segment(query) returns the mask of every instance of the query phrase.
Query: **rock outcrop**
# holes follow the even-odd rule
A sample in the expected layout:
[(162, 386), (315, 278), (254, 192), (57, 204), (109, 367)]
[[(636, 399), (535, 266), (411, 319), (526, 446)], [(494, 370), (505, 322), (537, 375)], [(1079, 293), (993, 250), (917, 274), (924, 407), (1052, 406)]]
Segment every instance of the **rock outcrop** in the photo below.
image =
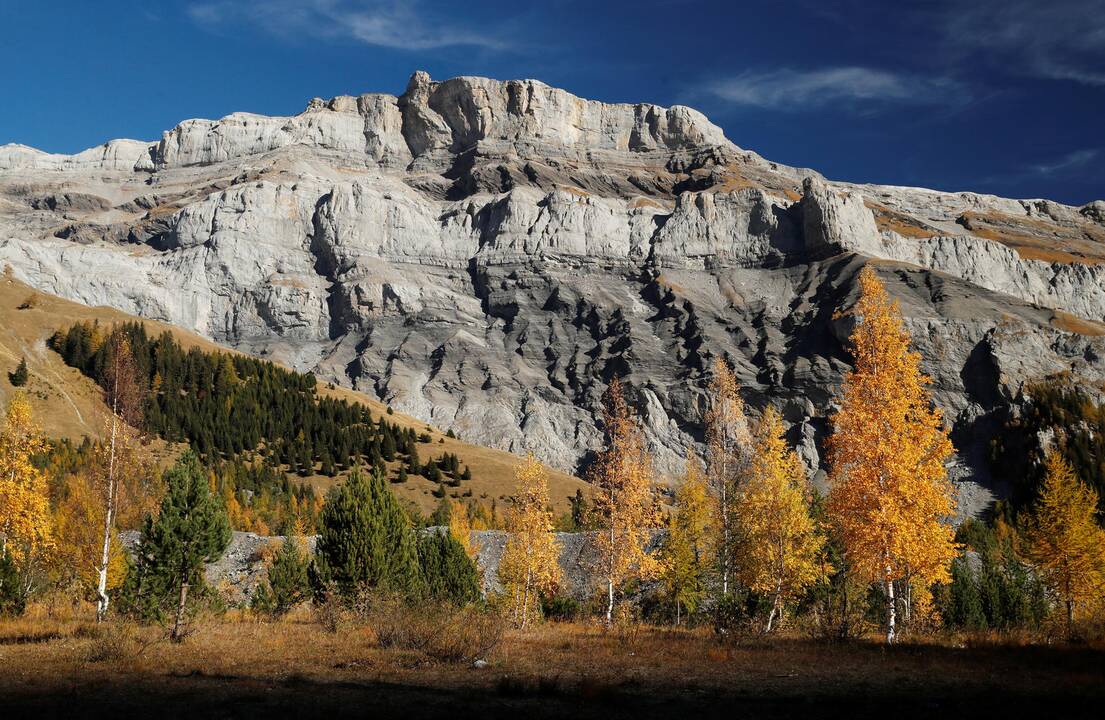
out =
[(1032, 378), (1062, 372), (1102, 381), (1105, 322), (1105, 216), (1100, 201), (1076, 209), (1047, 201), (829, 182), (813, 172), (774, 164), (736, 146), (694, 109), (592, 102), (537, 82), (458, 78), (439, 83), (417, 72), (402, 96), (375, 94), (310, 101), (304, 113), (286, 119), (239, 113), (217, 120), (185, 120), (156, 142), (114, 141), (73, 156), (48, 155), (22, 146), (0, 146), (0, 258), (21, 279), (45, 291), (170, 322), (378, 396), (398, 409), (455, 431), (468, 441), (535, 454), (562, 469), (580, 470), (602, 440), (596, 420), (602, 391), (612, 376), (624, 377), (664, 471), (677, 471), (687, 444), (698, 442), (709, 358), (719, 354), (733, 364), (754, 408), (770, 402), (781, 408), (804, 458), (816, 469), (833, 395), (849, 363), (843, 342), (858, 269), (872, 258), (901, 305), (958, 441), (965, 512), (978, 510), (1001, 485), (983, 461), (991, 417)]

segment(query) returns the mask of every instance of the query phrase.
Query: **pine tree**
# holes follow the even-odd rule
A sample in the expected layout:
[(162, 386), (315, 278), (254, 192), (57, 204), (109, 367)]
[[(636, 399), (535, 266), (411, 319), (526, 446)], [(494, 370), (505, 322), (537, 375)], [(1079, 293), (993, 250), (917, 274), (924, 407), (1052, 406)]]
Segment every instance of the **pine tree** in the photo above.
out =
[(21, 387), (25, 386), (29, 378), (29, 372), (25, 358), (22, 358), (15, 371), (8, 374), (9, 380), (13, 387)]
[(711, 502), (711, 525), (716, 535), (714, 546), (716, 568), (720, 582), (720, 592), (723, 597), (729, 594), (734, 565), (736, 542), (736, 520), (734, 506), (740, 486), (747, 474), (751, 455), (752, 436), (734, 373), (720, 357), (715, 359), (708, 396), (710, 405), (705, 416), (706, 444), (706, 479)]
[(326, 583), (333, 582), (342, 595), (349, 598), (363, 587), (412, 596), (420, 596), (425, 588), (414, 537), (408, 518), (387, 486), (382, 473), (367, 475), (356, 469), (344, 482), (329, 492), (321, 514), (314, 572), (316, 593), (324, 592)]
[(480, 596), (480, 587), (479, 576), (475, 563), (471, 560), (463, 547), (449, 532), (430, 530), (421, 535), (418, 540), (418, 555), (427, 596), (434, 600), (460, 605), (476, 601)]
[(948, 590), (947, 607), (943, 610), (944, 622), (950, 626), (972, 630), (983, 629), (988, 623), (984, 612), (978, 584), (974, 575), (964, 558), (958, 558), (952, 562), (951, 573), (951, 581)]
[(498, 576), (511, 607), (512, 620), (517, 627), (525, 627), (531, 618), (540, 613), (540, 597), (551, 595), (562, 582), (559, 560), (559, 550), (552, 532), (552, 515), (549, 510), (548, 477), (544, 467), (531, 453), (514, 470), (516, 492), (507, 515), (507, 541), (498, 569)]
[(1068, 462), (1055, 450), (1047, 455), (1044, 485), (1026, 525), (1026, 554), (1040, 571), (1049, 589), (1065, 606), (1068, 635), (1073, 635), (1076, 612), (1081, 604), (1105, 597), (1105, 532), (1096, 520), (1097, 495), (1078, 478)]
[(157, 518), (148, 520), (142, 534), (136, 576), (139, 585), (128, 588), (131, 593), (148, 593), (145, 603), (148, 608), (158, 609), (175, 597), (175, 613), (171, 638), (175, 643), (183, 640), (185, 629), (185, 611), (189, 591), (192, 586), (203, 587), (203, 565), (218, 558), (228, 545), (231, 534), (225, 510), (219, 497), (211, 493), (207, 478), (194, 452), (187, 451), (163, 474), (166, 490)]
[(811, 491), (804, 467), (794, 451), (786, 446), (780, 417), (773, 407), (768, 405), (755, 432), (752, 461), (748, 478), (737, 496), (738, 542), (742, 558), (740, 574), (744, 587), (771, 599), (771, 608), (765, 630), (771, 633), (787, 601), (797, 598), (822, 577), (823, 569), (818, 561), (825, 541), (811, 517), (809, 506)]
[(24, 590), (24, 583), (14, 558), (5, 549), (0, 551), (0, 617), (21, 615), (24, 611), (26, 606), (26, 594)]
[(692, 451), (688, 451), (685, 474), (674, 498), (675, 509), (670, 518), (668, 538), (662, 556), (664, 583), (668, 594), (676, 609), (676, 625), (681, 623), (683, 611), (694, 612), (704, 595), (706, 574), (710, 563), (708, 531), (709, 499), (701, 462)]
[(259, 585), (252, 604), (255, 610), (276, 617), (283, 615), (310, 597), (310, 588), (308, 576), (308, 558), (300, 546), (301, 539), (297, 537), (287, 537), (282, 543), (271, 564), (266, 581)]
[(850, 339), (856, 368), (845, 377), (840, 410), (832, 418), (833, 434), (829, 441), (830, 489), (827, 511), (839, 530), (850, 571), (865, 580), (882, 584), (886, 594), (886, 639), (889, 644), (896, 640), (896, 581), (948, 582), (949, 566), (957, 551), (951, 527), (944, 521), (954, 513), (954, 493), (944, 465), (953, 450), (939, 410), (933, 407), (926, 386), (932, 381), (920, 371), (920, 355), (910, 350), (910, 337), (903, 324), (900, 312), (871, 268), (866, 266), (859, 276), (860, 296), (854, 310), (857, 323)]
[(656, 560), (644, 552), (655, 520), (651, 489), (653, 473), (652, 459), (647, 451), (640, 427), (625, 401), (620, 381), (615, 377), (604, 395), (604, 425), (606, 445), (592, 469), (591, 481), (595, 488), (594, 507), (598, 529), (596, 540), (599, 557), (599, 575), (603, 580), (607, 597), (606, 625), (613, 624), (616, 592), (629, 579), (650, 579), (658, 570)]

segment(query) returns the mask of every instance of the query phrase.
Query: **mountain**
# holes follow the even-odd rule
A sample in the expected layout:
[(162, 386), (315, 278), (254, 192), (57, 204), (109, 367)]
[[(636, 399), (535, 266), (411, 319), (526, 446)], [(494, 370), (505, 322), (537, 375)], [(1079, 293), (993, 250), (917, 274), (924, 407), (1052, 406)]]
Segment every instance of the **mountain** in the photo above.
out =
[[(79, 441), (85, 436), (101, 439), (106, 431), (107, 408), (100, 389), (76, 368), (67, 366), (59, 354), (48, 348), (47, 341), (56, 330), (67, 328), (78, 322), (90, 321), (108, 325), (139, 320), (111, 308), (86, 306), (36, 291), (14, 279), (0, 278), (0, 407), (6, 405), (14, 390), (7, 375), (25, 357), (29, 370), (29, 382), (18, 390), (27, 393), (35, 419), (49, 437)], [(514, 492), (513, 472), (519, 458), (506, 452), (480, 446), (451, 437), (439, 429), (398, 412), (387, 414), (387, 407), (372, 397), (344, 388), (322, 386), (319, 395), (367, 406), (373, 415), (403, 429), (411, 428), (429, 437), (421, 452), (425, 461), (450, 452), (471, 469), (472, 479), (463, 481), (463, 488), (448, 491), (455, 495), (471, 491), (473, 499), (501, 503)], [(434, 494), (439, 484), (413, 474), (406, 483), (390, 485), (396, 494), (428, 513), (439, 503)], [(205, 353), (229, 351), (207, 339), (172, 326), (145, 320), (147, 333), (154, 337), (167, 330), (184, 349), (197, 349)], [(554, 470), (550, 472), (550, 497), (557, 512), (568, 510), (570, 496), (587, 486), (578, 479)], [(322, 492), (335, 480), (318, 474), (304, 479), (293, 475), (299, 481), (307, 482)], [(159, 441), (150, 445), (155, 458), (164, 459), (175, 455)]]
[(1001, 413), (1020, 400), (1026, 381), (1063, 373), (1096, 388), (1105, 377), (1105, 202), (1075, 208), (1048, 201), (828, 181), (813, 171), (782, 166), (732, 144), (705, 116), (689, 108), (591, 102), (533, 80), (503, 82), (466, 76), (437, 83), (419, 71), (401, 96), (374, 94), (313, 100), (293, 118), (236, 113), (221, 120), (185, 120), (155, 142), (117, 140), (72, 156), (49, 155), (17, 144), (0, 147), (0, 261), (31, 286), (87, 304), (104, 305), (178, 326), (243, 351), (263, 355), (375, 396), (395, 409), (489, 447), (532, 452), (562, 471), (579, 472), (602, 441), (597, 419), (603, 389), (613, 375), (624, 377), (663, 470), (677, 472), (686, 444), (699, 441), (710, 357), (721, 354), (734, 366), (752, 406), (778, 405), (807, 464), (817, 469), (834, 393), (849, 366), (846, 348), (857, 271), (871, 261), (899, 301), (958, 445), (962, 510), (973, 513), (1003, 491), (1005, 478), (991, 476), (985, 454)]

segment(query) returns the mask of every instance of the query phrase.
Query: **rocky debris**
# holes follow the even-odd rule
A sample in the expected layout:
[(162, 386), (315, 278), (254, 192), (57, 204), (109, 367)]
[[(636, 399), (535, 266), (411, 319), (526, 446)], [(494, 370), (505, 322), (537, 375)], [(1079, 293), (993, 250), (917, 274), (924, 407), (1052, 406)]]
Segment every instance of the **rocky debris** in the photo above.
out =
[[(260, 536), (254, 533), (234, 531), (224, 555), (205, 567), (205, 581), (230, 603), (237, 605), (248, 604), (258, 586), (267, 579), (268, 565), (275, 552), (287, 538), (282, 536)], [(119, 539), (126, 551), (134, 556), (138, 551), (141, 537), (139, 531), (124, 531), (119, 533)], [(314, 554), (318, 536), (307, 536), (302, 539), (309, 553)]]
[(733, 364), (753, 409), (774, 402), (790, 425), (790, 438), (816, 473), (835, 391), (849, 366), (845, 346), (858, 268), (872, 258), (901, 306), (960, 448), (961, 509), (969, 514), (986, 505), (1003, 480), (989, 477), (985, 455), (996, 408), (1015, 401), (1025, 381), (1061, 372), (1099, 383), (1105, 342), (1092, 334), (1105, 315), (1105, 247), (1101, 202), (1074, 209), (1052, 202), (827, 181), (815, 172), (778, 165), (734, 145), (702, 115), (688, 108), (594, 102), (536, 82), (461, 78), (438, 82), (416, 72), (402, 96), (376, 94), (311, 100), (304, 113), (285, 119), (238, 112), (220, 120), (185, 120), (155, 143), (117, 141), (65, 158), (14, 145), (0, 148), (0, 261), (38, 289), (176, 324), (245, 351), (260, 353), (360, 390), (475, 443), (536, 455), (561, 469), (582, 472), (600, 443), (600, 397), (611, 376), (623, 376), (663, 472), (678, 473), (687, 446), (699, 443), (709, 363), (718, 354)]
[[(287, 538), (282, 536), (260, 536), (253, 533), (235, 531), (223, 556), (205, 567), (205, 581), (227, 601), (236, 605), (248, 604), (257, 586), (267, 580), (268, 562)], [(559, 533), (554, 536), (561, 549), (559, 559), (564, 582), (561, 592), (581, 602), (590, 599), (598, 587), (598, 555), (593, 532)], [(472, 531), (472, 542), (477, 551), (476, 561), (483, 578), (482, 590), (485, 595), (492, 595), (502, 591), (497, 569), (509, 534), (502, 531)], [(137, 553), (141, 535), (136, 531), (124, 531), (118, 534), (124, 548), (131, 554)], [(657, 552), (662, 547), (664, 532), (656, 531), (646, 549), (650, 553)], [(310, 555), (316, 551), (317, 535), (302, 538)], [(426, 532), (442, 532), (445, 528), (430, 528)]]

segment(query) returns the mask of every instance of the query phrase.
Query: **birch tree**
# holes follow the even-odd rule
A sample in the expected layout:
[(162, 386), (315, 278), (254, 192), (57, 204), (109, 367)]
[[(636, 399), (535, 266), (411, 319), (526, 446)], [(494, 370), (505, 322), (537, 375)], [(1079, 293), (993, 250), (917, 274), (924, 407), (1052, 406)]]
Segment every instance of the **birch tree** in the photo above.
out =
[(549, 505), (547, 470), (530, 454), (515, 470), (516, 493), (507, 515), (508, 538), (498, 570), (499, 578), (505, 589), (510, 602), (512, 619), (515, 626), (524, 628), (539, 607), (540, 596), (552, 593), (563, 582), (559, 562), (559, 549), (552, 531), (553, 520)]
[(811, 490), (804, 467), (794, 451), (788, 447), (783, 437), (783, 427), (778, 413), (769, 405), (756, 428), (753, 459), (748, 479), (738, 494), (739, 542), (742, 557), (741, 580), (746, 587), (771, 599), (771, 608), (765, 627), (765, 632), (771, 632), (780, 618), (786, 602), (799, 596), (822, 577), (824, 569), (818, 561), (825, 542), (810, 514)]
[[(110, 409), (105, 458), (101, 465), (103, 477), (104, 513), (100, 559), (97, 568), (97, 622), (104, 622), (109, 607), (108, 576), (112, 555), (112, 542), (117, 517), (121, 471), (134, 471), (133, 440), (133, 428), (139, 425), (144, 401), (143, 390), (138, 380), (136, 365), (125, 333), (117, 329), (108, 338), (109, 347), (102, 385), (106, 388), (105, 399)], [(124, 458), (129, 462), (121, 462)]]
[(886, 641), (892, 644), (896, 638), (896, 613), (895, 582), (912, 580), (929, 584), (949, 581), (949, 565), (958, 552), (948, 520), (954, 511), (954, 494), (945, 465), (953, 450), (940, 410), (933, 406), (927, 387), (931, 380), (920, 371), (921, 356), (910, 349), (910, 339), (898, 307), (870, 267), (865, 267), (859, 277), (860, 297), (854, 309), (856, 323), (850, 342), (856, 368), (845, 377), (839, 411), (831, 419), (833, 431), (829, 441), (830, 489), (826, 507), (832, 521), (839, 529), (847, 564), (860, 578), (883, 585), (887, 600)]
[(752, 436), (734, 373), (722, 358), (715, 358), (708, 396), (709, 406), (705, 415), (706, 451), (706, 481), (711, 503), (712, 526), (715, 534), (714, 552), (722, 596), (728, 595), (733, 571), (735, 544), (735, 526), (734, 505), (738, 489), (749, 468)]
[(647, 579), (655, 576), (659, 568), (657, 562), (645, 552), (656, 518), (652, 497), (653, 463), (637, 420), (625, 401), (620, 381), (614, 378), (604, 395), (604, 422), (606, 445), (592, 469), (590, 479), (595, 488), (594, 510), (597, 521), (596, 541), (599, 557), (599, 571), (605, 585), (607, 600), (605, 621), (608, 627), (613, 623), (617, 589), (631, 578)]

